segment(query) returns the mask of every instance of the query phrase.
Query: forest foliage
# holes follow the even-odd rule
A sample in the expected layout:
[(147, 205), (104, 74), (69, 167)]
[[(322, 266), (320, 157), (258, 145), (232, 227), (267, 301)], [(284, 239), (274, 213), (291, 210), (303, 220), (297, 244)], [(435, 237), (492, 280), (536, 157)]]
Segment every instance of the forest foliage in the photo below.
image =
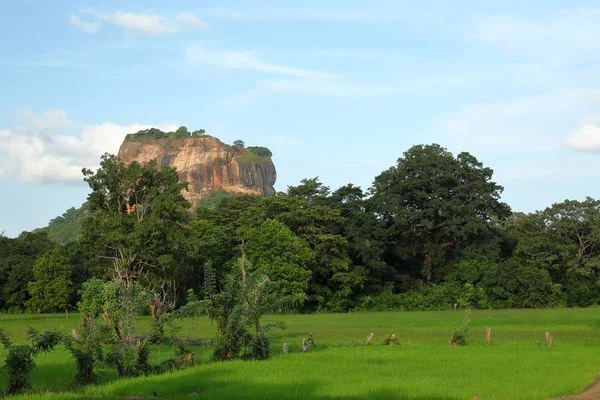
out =
[[(439, 145), (416, 145), (404, 153), (393, 166), (376, 177), (367, 191), (351, 184), (332, 190), (316, 178), (305, 179), (272, 197), (265, 197), (219, 193), (193, 210), (180, 193), (187, 188), (171, 167), (158, 170), (153, 163), (123, 165), (112, 155), (104, 155), (99, 171), (83, 171), (91, 190), (85, 209), (70, 209), (45, 229), (23, 233), (15, 239), (0, 237), (0, 309), (7, 311), (28, 310), (46, 312), (77, 308), (85, 282), (91, 279), (106, 281), (117, 279), (125, 285), (116, 289), (139, 297), (144, 308), (156, 320), (185, 304), (189, 292), (201, 301), (219, 303), (223, 312), (234, 312), (245, 321), (240, 326), (256, 338), (262, 332), (249, 310), (236, 303), (244, 293), (261, 292), (260, 304), (277, 304), (276, 308), (262, 308), (261, 312), (283, 312), (292, 309), (302, 312), (343, 312), (355, 310), (434, 310), (458, 307), (485, 308), (582, 307), (600, 304), (600, 201), (589, 198), (582, 201), (568, 200), (530, 214), (514, 213), (501, 199), (502, 187), (493, 180), (493, 171), (467, 152), (454, 155)], [(243, 258), (249, 286), (240, 289), (240, 264)], [(239, 287), (234, 299), (222, 294), (233, 287)], [(259, 282), (269, 282), (266, 288), (253, 286)], [(294, 299), (288, 304), (280, 299)]]

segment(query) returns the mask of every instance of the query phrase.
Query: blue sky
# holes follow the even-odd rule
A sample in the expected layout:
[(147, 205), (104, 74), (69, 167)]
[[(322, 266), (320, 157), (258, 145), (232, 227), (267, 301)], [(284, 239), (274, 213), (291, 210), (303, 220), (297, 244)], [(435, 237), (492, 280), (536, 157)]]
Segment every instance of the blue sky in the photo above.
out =
[(240, 138), (248, 144), (271, 147), (278, 172), (277, 190), (296, 184), (303, 178), (317, 176), (332, 189), (351, 182), (368, 189), (374, 177), (392, 165), (413, 144), (438, 142), (454, 152), (469, 151), (495, 170), (495, 180), (505, 187), (504, 198), (516, 211), (533, 211), (562, 200), (600, 196), (600, 4), (596, 1), (353, 1), (104, 1), (100, 2), (3, 0), (0, 5), (0, 225), (9, 237), (44, 225), (52, 218), (84, 201), (88, 192), (79, 169), (96, 167), (101, 153), (116, 152), (125, 134), (153, 125), (164, 129), (185, 125), (192, 130), (200, 128), (228, 143)]

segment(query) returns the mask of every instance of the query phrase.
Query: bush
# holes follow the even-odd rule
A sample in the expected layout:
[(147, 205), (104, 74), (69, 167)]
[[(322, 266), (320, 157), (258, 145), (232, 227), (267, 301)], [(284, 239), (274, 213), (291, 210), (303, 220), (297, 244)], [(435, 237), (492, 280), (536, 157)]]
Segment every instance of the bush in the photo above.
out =
[(84, 321), (81, 331), (81, 335), (71, 336), (65, 336), (63, 342), (65, 346), (75, 360), (76, 364), (77, 372), (75, 379), (76, 384), (84, 385), (94, 383), (96, 380), (95, 367), (98, 361), (103, 361), (102, 344), (112, 339), (110, 328), (106, 325), (102, 326), (97, 324), (94, 320)]
[(162, 373), (174, 370), (182, 369), (188, 367), (194, 366), (194, 359), (195, 353), (187, 351), (180, 343), (175, 346), (175, 357), (169, 359), (154, 367), (154, 373)]
[(359, 303), (355, 310), (388, 311), (398, 310), (407, 311), (440, 310), (446, 310), (454, 308), (454, 304), (464, 291), (458, 283), (449, 283), (441, 285), (427, 284), (416, 289), (397, 294), (393, 293), (391, 284), (387, 285), (378, 295), (363, 297)]
[(398, 343), (396, 336), (395, 338), (395, 334), (391, 332), (383, 336), (382, 343), (384, 345), (399, 345), (399, 341)]
[(250, 146), (246, 149), (250, 150), (251, 153), (255, 154), (260, 157), (270, 158), (272, 157), (272, 153), (269, 149), (265, 147), (255, 146)]
[(467, 344), (467, 339), (470, 329), (470, 325), (471, 321), (470, 316), (471, 312), (469, 308), (465, 312), (465, 316), (460, 327), (456, 328), (453, 335), (451, 342), (450, 340), (450, 345), (455, 345), (463, 346)]
[(148, 361), (149, 356), (149, 352), (146, 346), (137, 346), (130, 344), (122, 344), (111, 347), (111, 352), (106, 355), (105, 362), (108, 366), (115, 367), (121, 377), (131, 377), (148, 374), (150, 372), (151, 368)]
[(48, 331), (41, 334), (34, 329), (30, 327), (28, 331), (28, 336), (32, 345), (14, 345), (6, 335), (0, 331), (0, 341), (8, 352), (5, 362), (5, 368), (8, 373), (7, 390), (7, 394), (15, 394), (19, 393), (24, 389), (30, 387), (29, 373), (34, 369), (36, 365), (33, 357), (40, 352), (47, 352), (52, 350), (61, 340), (61, 335), (55, 331)]

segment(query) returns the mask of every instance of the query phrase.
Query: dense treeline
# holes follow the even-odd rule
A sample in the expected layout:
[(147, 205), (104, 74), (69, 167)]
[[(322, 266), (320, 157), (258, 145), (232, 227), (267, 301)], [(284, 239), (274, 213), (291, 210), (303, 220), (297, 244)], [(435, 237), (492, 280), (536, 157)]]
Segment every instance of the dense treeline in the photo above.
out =
[(0, 237), (0, 310), (24, 309), (50, 311), (76, 307), (82, 285), (91, 278), (116, 279), (122, 282), (142, 282), (147, 310), (158, 320), (162, 314), (185, 302), (186, 295), (205, 299), (225, 289), (242, 262), (243, 274), (257, 272), (275, 284), (271, 297), (280, 299), (293, 298), (300, 311), (317, 311), (450, 309), (454, 307), (507, 308), (566, 306), (588, 306), (600, 303), (600, 200), (566, 201), (531, 214), (512, 213), (509, 206), (500, 200), (502, 188), (492, 180), (493, 171), (467, 152), (455, 156), (439, 145), (419, 145), (405, 152), (396, 165), (378, 175), (367, 192), (350, 184), (333, 191), (314, 177), (270, 198), (216, 193), (189, 213), (190, 206), (180, 194), (187, 184), (178, 182), (176, 171), (167, 167), (157, 171), (155, 164), (123, 166), (114, 156), (104, 155), (101, 170), (84, 172), (91, 189), (85, 212), (70, 211), (54, 222), (52, 238), (47, 230), (23, 234), (15, 239)]

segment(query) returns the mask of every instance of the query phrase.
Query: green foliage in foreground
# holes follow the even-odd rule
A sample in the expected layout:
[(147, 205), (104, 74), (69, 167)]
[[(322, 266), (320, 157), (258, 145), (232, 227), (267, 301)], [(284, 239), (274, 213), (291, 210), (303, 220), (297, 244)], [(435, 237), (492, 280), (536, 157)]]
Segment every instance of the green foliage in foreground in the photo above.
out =
[[(302, 399), (367, 398), (384, 399), (451, 400), (468, 399), (476, 395), (486, 400), (500, 399), (529, 400), (562, 396), (581, 392), (600, 372), (598, 357), (600, 314), (599, 309), (543, 309), (539, 310), (473, 310), (468, 346), (448, 347), (448, 341), (455, 327), (462, 323), (464, 312), (390, 312), (272, 316), (265, 318), (265, 323), (285, 322), (289, 329), (271, 332), (273, 358), (267, 361), (237, 361), (226, 363), (209, 363), (212, 348), (192, 348), (196, 354), (196, 367), (165, 375), (118, 380), (116, 371), (100, 369), (100, 384), (60, 394), (55, 394), (69, 389), (76, 371), (69, 354), (61, 348), (49, 354), (41, 354), (36, 357), (38, 367), (30, 374), (33, 390), (41, 395), (22, 396), (15, 399), (82, 399), (98, 396), (105, 398), (134, 396), (153, 397), (153, 391), (162, 398), (187, 399), (196, 397), (227, 399), (256, 399), (271, 398)], [(22, 343), (27, 324), (43, 330), (55, 327), (67, 330), (77, 325), (79, 318), (52, 314), (47, 321), (44, 317), (1, 315), (0, 323), (15, 343)], [(183, 321), (181, 335), (214, 339), (216, 328), (206, 317)], [(172, 349), (164, 345), (150, 348), (152, 364), (160, 362), (172, 355)], [(312, 332), (318, 345), (310, 348), (309, 353), (297, 353), (302, 338)], [(542, 340), (544, 331), (550, 331), (554, 339), (554, 347), (537, 346), (533, 331)], [(398, 346), (383, 346), (377, 339), (390, 332), (397, 333)], [(138, 320), (139, 330), (147, 332), (151, 325), (150, 317)], [(485, 345), (485, 329), (492, 326), (492, 347)], [(376, 334), (372, 346), (362, 344), (370, 331)], [(290, 343), (290, 355), (281, 355), (282, 342)], [(0, 385), (5, 386), (4, 376), (0, 373)], [(0, 352), (1, 359), (7, 352)]]

